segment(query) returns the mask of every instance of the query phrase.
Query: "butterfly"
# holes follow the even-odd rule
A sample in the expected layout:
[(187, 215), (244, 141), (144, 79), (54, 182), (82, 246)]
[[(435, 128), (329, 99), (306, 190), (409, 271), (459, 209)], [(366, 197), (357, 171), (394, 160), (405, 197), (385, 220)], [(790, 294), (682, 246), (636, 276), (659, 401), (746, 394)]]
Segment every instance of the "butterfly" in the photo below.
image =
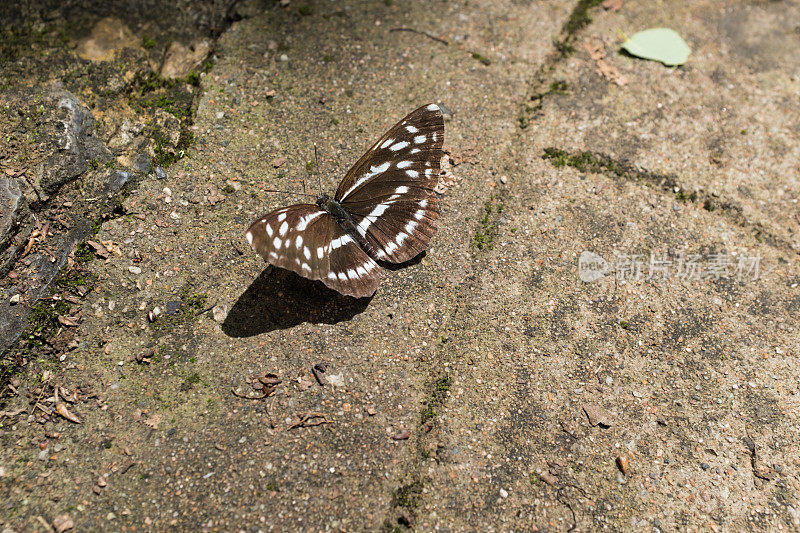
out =
[(269, 264), (292, 271), (306, 278), (319, 281), (342, 294), (359, 298), (374, 295), (383, 272), (378, 262), (404, 263), (426, 250), (436, 231), (435, 222), (439, 215), (438, 202), (434, 189), (438, 180), (444, 135), (443, 113), (435, 103), (417, 109), (401, 120), (375, 142), (345, 175), (333, 197), (322, 193), (314, 204), (297, 204), (272, 211), (254, 221), (246, 233), (246, 238), (255, 251)]

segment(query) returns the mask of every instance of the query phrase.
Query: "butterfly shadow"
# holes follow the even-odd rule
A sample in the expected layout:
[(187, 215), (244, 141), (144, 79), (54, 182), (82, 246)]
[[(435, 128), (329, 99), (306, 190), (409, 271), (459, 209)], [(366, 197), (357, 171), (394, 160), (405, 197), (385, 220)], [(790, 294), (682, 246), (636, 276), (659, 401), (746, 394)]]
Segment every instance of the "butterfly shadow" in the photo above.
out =
[(334, 324), (352, 318), (366, 309), (373, 297), (355, 298), (343, 295), (324, 286), (321, 282), (308, 280), (290, 271), (268, 266), (235, 302), (222, 325), (223, 332), (228, 336), (238, 338), (249, 337), (281, 329), (287, 329), (305, 322), (314, 323)]

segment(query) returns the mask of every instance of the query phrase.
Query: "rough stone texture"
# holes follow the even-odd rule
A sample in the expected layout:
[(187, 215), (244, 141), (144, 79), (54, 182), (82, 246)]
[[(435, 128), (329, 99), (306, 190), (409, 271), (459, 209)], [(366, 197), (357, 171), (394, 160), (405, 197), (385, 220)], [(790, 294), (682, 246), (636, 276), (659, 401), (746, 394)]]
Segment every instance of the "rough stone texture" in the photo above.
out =
[(11, 231), (18, 222), (18, 215), (20, 210), (24, 204), (24, 199), (20, 188), (16, 180), (10, 176), (0, 175), (0, 243), (5, 243), (10, 236)]
[[(189, 156), (167, 168), (165, 179), (144, 175), (120, 208), (129, 215), (105, 220), (94, 239), (113, 252), (84, 266), (96, 279), (95, 288), (68, 312), (81, 320), (50, 358), (33, 359), (5, 398), (0, 454), (2, 500), (9, 502), (3, 525), (26, 531), (67, 512), (77, 528), (157, 530), (533, 530), (798, 530), (798, 314), (800, 310), (797, 201), (797, 62), (784, 51), (797, 40), (785, 21), (798, 19), (798, 3), (708, 1), (674, 4), (628, 1), (618, 12), (606, 12), (594, 2), (322, 2), (244, 10), (253, 16), (232, 26), (217, 44), (218, 61), (204, 78), (191, 130), (196, 139)], [(388, 273), (375, 297), (355, 302), (284, 271), (269, 269), (248, 249), (243, 234), (253, 217), (294, 200), (264, 193), (265, 188), (301, 190), (317, 143), (323, 190), (332, 190), (348, 166), (396, 119), (428, 100), (447, 107), (446, 146), (459, 178), (442, 197), (440, 231), (423, 259)], [(623, 267), (614, 256), (642, 254), (647, 273), (651, 254), (677, 262), (681, 255), (760, 257), (760, 278), (618, 279)], [(675, 70), (618, 53), (617, 27), (628, 34), (652, 26), (674, 27), (694, 50), (688, 64)], [(605, 81), (583, 46), (590, 41), (605, 43), (607, 61), (630, 80), (623, 88)], [(606, 260), (611, 272), (587, 284), (578, 275), (578, 258), (587, 250)], [(48, 417), (54, 386), (82, 425)], [(614, 414), (613, 425), (591, 425), (582, 407), (595, 404)]]

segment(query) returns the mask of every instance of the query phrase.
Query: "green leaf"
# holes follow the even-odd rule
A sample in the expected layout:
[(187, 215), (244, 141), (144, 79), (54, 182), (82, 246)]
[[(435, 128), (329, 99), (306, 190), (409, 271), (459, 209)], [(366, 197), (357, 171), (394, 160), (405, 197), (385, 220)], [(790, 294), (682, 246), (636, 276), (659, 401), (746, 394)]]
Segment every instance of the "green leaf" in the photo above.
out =
[(665, 28), (651, 28), (635, 34), (622, 44), (622, 48), (632, 55), (642, 58), (661, 62), (667, 66), (682, 65), (687, 61), (691, 49), (678, 33), (671, 29)]

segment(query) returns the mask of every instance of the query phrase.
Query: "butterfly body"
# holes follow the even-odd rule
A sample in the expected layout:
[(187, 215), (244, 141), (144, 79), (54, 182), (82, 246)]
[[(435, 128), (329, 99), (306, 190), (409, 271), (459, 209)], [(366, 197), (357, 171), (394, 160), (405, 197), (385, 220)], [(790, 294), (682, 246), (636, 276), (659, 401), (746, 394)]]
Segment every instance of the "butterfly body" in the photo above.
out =
[(443, 117), (437, 105), (431, 104), (417, 109), (395, 125), (368, 150), (346, 174), (333, 197), (323, 193), (314, 204), (299, 204), (275, 210), (256, 220), (248, 230), (247, 237), (252, 247), (270, 264), (291, 270), (306, 278), (321, 281), (327, 286), (344, 294), (357, 297), (369, 296), (375, 292), (382, 272), (376, 261), (401, 263), (411, 259), (426, 249), (436, 230), (434, 222), (438, 217), (438, 201), (433, 189), (437, 184), (444, 132)]

